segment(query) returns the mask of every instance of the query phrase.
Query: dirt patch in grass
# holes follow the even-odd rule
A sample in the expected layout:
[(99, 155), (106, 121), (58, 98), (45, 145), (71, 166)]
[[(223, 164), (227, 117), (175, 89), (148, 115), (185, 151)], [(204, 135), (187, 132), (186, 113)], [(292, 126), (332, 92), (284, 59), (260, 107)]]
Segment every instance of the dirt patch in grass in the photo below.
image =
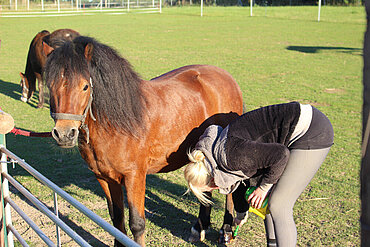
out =
[(341, 94), (345, 93), (345, 90), (343, 89), (332, 88), (328, 88), (323, 91), (330, 94)]
[[(71, 228), (91, 245), (94, 246), (113, 246), (113, 237), (102, 229), (97, 225), (63, 199), (58, 198), (58, 206), (59, 218), (62, 220)], [(33, 204), (26, 199), (14, 194), (9, 195), (15, 203), (20, 207), (23, 212), (29, 216), (32, 220), (41, 230), (46, 236), (56, 244), (57, 242), (57, 235), (56, 227), (53, 221), (44, 214), (39, 211)], [(30, 246), (47, 246), (37, 234), (24, 220), (18, 213), (11, 209), (12, 215), (12, 221), (15, 228)], [(62, 246), (79, 246), (75, 241), (62, 230), (60, 228), (60, 240)], [(103, 200), (102, 202), (94, 202), (94, 208), (103, 209), (103, 207), (106, 211), (106, 204)], [(47, 202), (42, 202), (54, 213), (54, 201), (49, 201)], [(110, 222), (110, 219), (104, 219), (109, 222)]]

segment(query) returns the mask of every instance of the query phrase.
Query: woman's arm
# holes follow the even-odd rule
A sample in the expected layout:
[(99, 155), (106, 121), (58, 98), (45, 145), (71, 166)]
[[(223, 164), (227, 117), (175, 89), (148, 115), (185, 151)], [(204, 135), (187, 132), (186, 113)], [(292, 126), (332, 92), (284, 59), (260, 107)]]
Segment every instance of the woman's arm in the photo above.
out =
[(281, 176), (286, 166), (290, 153), (287, 147), (278, 143), (263, 143), (252, 141), (237, 139), (233, 138), (234, 149), (227, 154), (233, 156), (233, 162), (228, 162), (228, 168), (231, 170), (240, 170), (248, 176), (253, 177), (258, 171), (263, 171), (261, 183), (260, 187), (248, 198), (248, 202), (250, 202), (253, 207), (258, 208), (262, 203), (272, 185), (276, 183)]
[(263, 171), (261, 184), (275, 184), (280, 177), (286, 166), (290, 153), (287, 147), (278, 143), (264, 143), (240, 139), (235, 137), (228, 138), (227, 157), (227, 165), (226, 170), (241, 171), (248, 177), (253, 177), (257, 172)]

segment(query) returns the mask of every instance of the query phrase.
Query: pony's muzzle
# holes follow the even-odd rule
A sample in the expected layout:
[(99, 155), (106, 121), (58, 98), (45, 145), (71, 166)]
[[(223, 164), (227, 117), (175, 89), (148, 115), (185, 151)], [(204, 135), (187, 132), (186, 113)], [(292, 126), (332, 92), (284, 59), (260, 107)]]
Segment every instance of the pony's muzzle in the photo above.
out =
[(74, 147), (77, 143), (79, 132), (78, 128), (74, 127), (68, 128), (60, 128), (54, 127), (52, 131), (52, 135), (58, 144), (60, 146), (64, 148), (69, 148)]

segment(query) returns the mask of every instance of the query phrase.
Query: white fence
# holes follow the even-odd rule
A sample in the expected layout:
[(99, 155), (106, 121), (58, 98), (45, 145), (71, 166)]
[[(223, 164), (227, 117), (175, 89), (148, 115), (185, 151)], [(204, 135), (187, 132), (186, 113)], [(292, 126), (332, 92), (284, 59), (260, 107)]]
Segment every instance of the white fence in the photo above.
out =
[(47, 16), (56, 15), (60, 16), (61, 15), (94, 14), (99, 13), (126, 13), (130, 12), (149, 13), (162, 13), (162, 0), (52, 0), (54, 1), (46, 0), (5, 0), (10, 1), (2, 4), (0, 0), (0, 16), (3, 17), (30, 16), (39, 15)]
[[(124, 234), (103, 219), (94, 213), (53, 183), (24, 161), (10, 151), (0, 142), (1, 164), (1, 171), (0, 175), (1, 183), (1, 196), (2, 210), (0, 214), (4, 231), (0, 237), (0, 239), (5, 240), (5, 246), (13, 247), (14, 237), (16, 237), (22, 246), (29, 246), (12, 224), (11, 215), (11, 211), (12, 209), (20, 215), (25, 221), (39, 236), (43, 240), (47, 246), (61, 246), (59, 231), (60, 228), (62, 230), (68, 235), (80, 246), (92, 246), (68, 226), (58, 217), (58, 195), (61, 197), (117, 239), (118, 241), (126, 246), (133, 246), (135, 247), (140, 246)], [(40, 201), (11, 176), (7, 173), (7, 161), (9, 158), (13, 164), (15, 162), (38, 180), (45, 186), (49, 187), (54, 193), (54, 212), (51, 211)], [(10, 197), (9, 188), (9, 183), (22, 194), (41, 212), (51, 219), (56, 224), (56, 231), (55, 231), (57, 242), (56, 244), (48, 238), (39, 228), (14, 202)], [(2, 244), (0, 241), (0, 247)]]

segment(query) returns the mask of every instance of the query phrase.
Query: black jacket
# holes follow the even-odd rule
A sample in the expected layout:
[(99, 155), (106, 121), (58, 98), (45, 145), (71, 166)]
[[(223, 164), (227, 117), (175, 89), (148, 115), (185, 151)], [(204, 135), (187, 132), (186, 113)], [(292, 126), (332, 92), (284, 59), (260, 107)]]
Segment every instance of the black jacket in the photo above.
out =
[(240, 170), (248, 177), (252, 177), (260, 173), (264, 173), (261, 184), (275, 184), (278, 180), (284, 170), (289, 158), (289, 150), (287, 146), (290, 138), (300, 117), (300, 106), (298, 102), (267, 106), (247, 113), (234, 120), (229, 126), (225, 148), (227, 165), (223, 167), (223, 163), (219, 164), (220, 169), (231, 170), (235, 171)]

